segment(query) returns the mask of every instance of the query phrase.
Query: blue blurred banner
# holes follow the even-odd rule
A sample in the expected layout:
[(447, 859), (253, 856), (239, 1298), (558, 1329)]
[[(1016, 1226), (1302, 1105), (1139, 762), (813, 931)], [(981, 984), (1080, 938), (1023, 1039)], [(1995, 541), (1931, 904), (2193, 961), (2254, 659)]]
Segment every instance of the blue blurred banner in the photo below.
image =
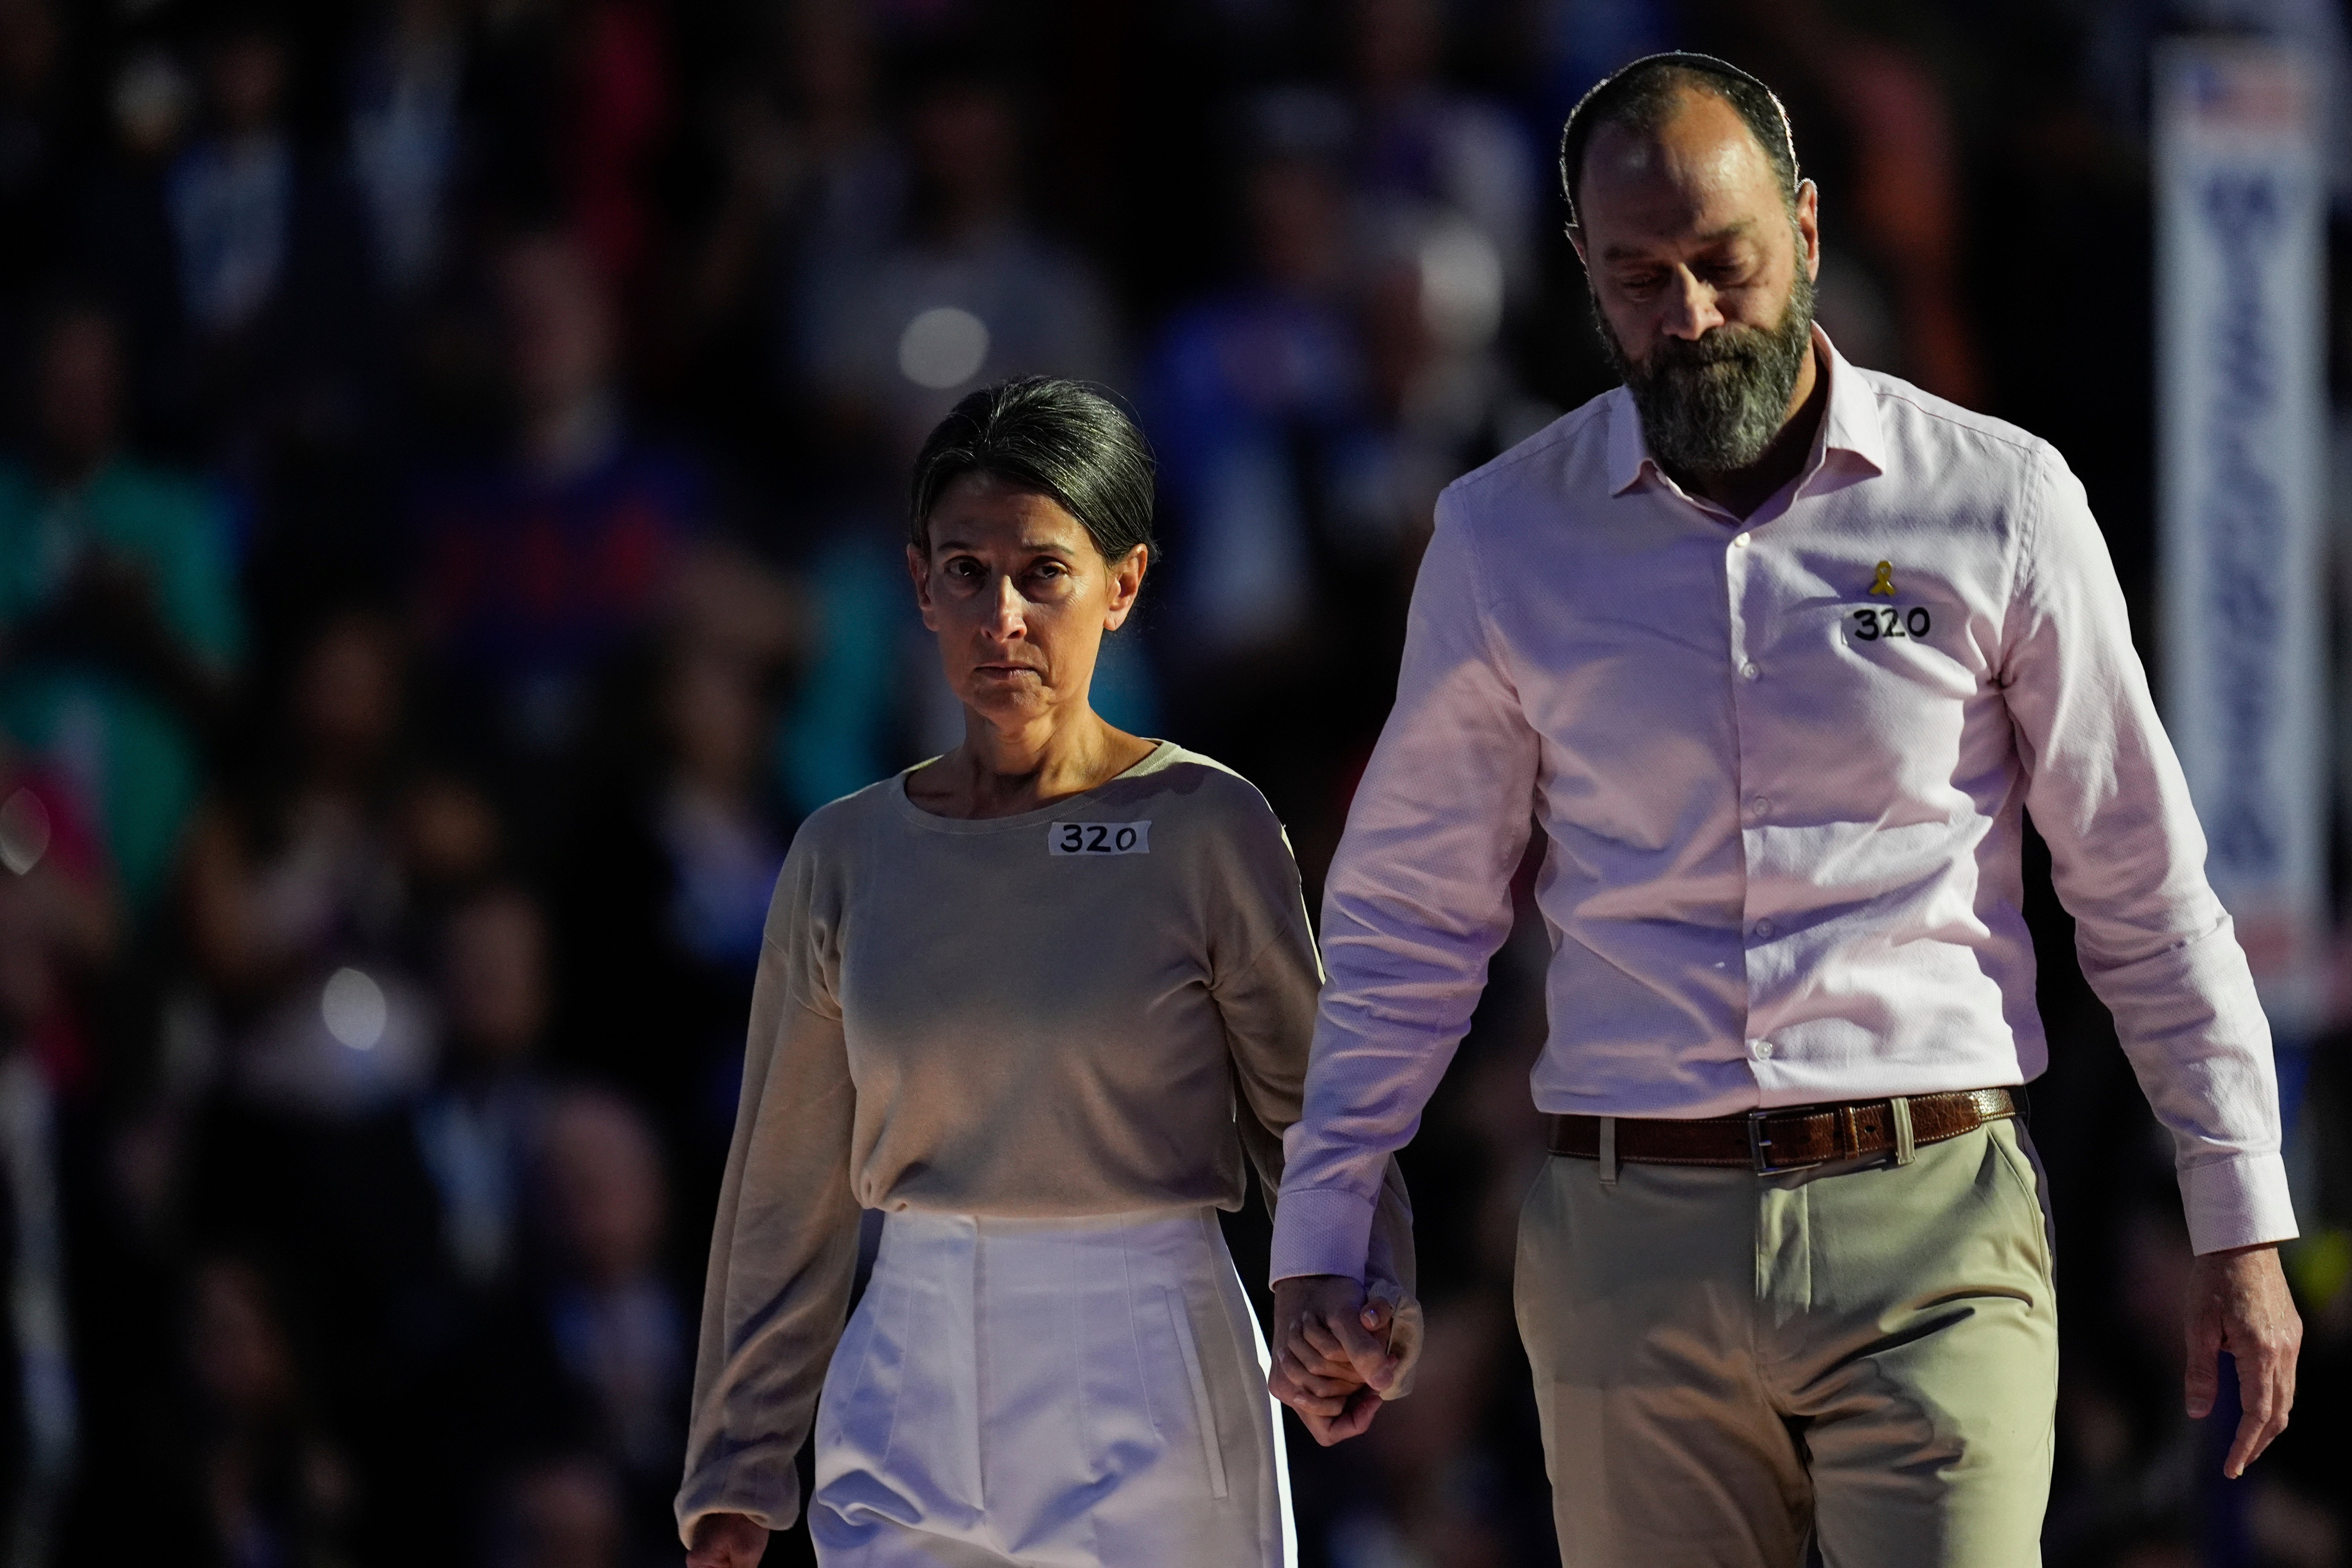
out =
[(2242, 39), (2170, 39), (2156, 51), (2163, 708), (2210, 843), (2208, 874), (2233, 916), (2275, 1026), (2284, 1038), (2306, 1037), (2318, 1018), (2326, 930), (2322, 497), (2325, 408), (2324, 205), (2314, 80), (2304, 57), (2278, 45)]

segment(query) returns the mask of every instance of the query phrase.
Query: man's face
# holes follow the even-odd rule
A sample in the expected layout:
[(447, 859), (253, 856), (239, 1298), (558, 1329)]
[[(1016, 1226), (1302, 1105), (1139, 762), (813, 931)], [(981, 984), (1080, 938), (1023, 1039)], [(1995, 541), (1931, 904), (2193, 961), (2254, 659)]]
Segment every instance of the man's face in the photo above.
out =
[(1654, 134), (1604, 125), (1586, 147), (1573, 241), (1586, 266), (1603, 343), (1633, 395), (1652, 453), (1671, 470), (1704, 473), (1731, 472), (1755, 462), (1792, 412), (1791, 397), (1810, 349), (1813, 281), (1819, 259), (1815, 192), (1809, 182), (1801, 187), (1793, 217), (1764, 151), (1730, 105), (1708, 93), (1685, 92), (1676, 112)]

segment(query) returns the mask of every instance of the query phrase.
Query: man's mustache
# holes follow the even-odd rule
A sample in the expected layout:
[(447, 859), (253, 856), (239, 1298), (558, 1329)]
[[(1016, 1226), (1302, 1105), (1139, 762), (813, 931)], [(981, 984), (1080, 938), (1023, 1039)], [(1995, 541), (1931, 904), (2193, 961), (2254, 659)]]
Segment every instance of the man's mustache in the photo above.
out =
[(1705, 368), (1717, 365), (1751, 365), (1760, 363), (1771, 349), (1771, 334), (1759, 328), (1743, 326), (1717, 328), (1696, 339), (1661, 338), (1654, 343), (1649, 353), (1633, 367), (1645, 375), (1683, 368)]

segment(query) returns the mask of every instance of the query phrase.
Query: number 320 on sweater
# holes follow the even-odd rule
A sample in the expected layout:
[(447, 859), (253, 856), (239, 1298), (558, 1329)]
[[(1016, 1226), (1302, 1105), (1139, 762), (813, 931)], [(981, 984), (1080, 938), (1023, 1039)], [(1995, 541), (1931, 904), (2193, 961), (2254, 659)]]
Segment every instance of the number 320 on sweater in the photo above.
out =
[(1103, 856), (1149, 853), (1150, 821), (1125, 823), (1055, 823), (1048, 827), (1048, 852), (1055, 856)]

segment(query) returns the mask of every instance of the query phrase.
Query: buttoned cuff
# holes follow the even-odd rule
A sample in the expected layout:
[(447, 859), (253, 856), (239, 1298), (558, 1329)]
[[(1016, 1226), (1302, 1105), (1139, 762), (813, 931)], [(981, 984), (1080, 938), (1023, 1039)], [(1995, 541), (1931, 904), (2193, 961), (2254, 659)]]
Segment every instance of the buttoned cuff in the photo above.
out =
[(1282, 1194), (1277, 1205), (1268, 1282), (1308, 1275), (1328, 1274), (1362, 1279), (1374, 1215), (1374, 1201), (1340, 1188), (1310, 1188)]
[(2179, 1180), (2193, 1252), (2200, 1255), (2239, 1247), (2293, 1239), (2298, 1235), (2282, 1156), (2272, 1154), (2246, 1154), (2179, 1168)]

